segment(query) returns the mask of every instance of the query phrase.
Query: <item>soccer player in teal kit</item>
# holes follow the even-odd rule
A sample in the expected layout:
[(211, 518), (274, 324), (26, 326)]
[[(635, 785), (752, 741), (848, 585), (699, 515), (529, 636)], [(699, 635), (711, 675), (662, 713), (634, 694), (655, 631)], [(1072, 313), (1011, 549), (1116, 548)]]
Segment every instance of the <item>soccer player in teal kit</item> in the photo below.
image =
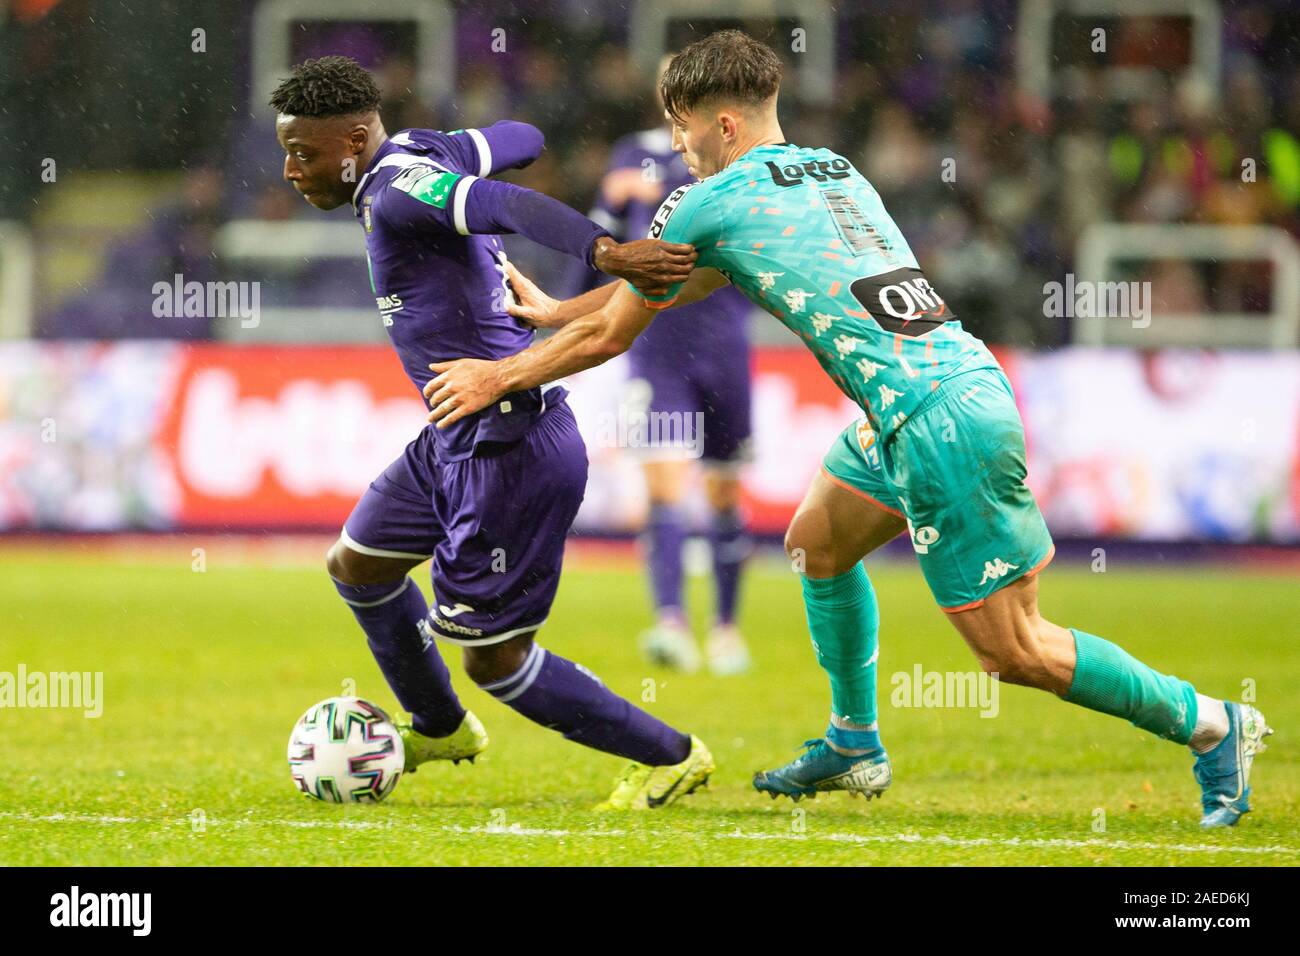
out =
[(507, 393), (590, 367), (626, 350), (660, 309), (700, 299), (728, 281), (799, 336), (842, 391), (860, 405), (866, 419), (845, 430), (830, 450), (787, 535), (787, 549), (804, 557), (803, 592), (814, 649), (831, 682), (831, 726), (789, 765), (754, 776), (757, 790), (796, 797), (831, 789), (879, 795), (892, 779), (876, 715), (877, 603), (860, 558), (899, 533), (908, 530), (928, 585), (985, 670), (1009, 682), (1047, 690), (1076, 705), (1128, 719), (1138, 728), (1191, 747), (1202, 795), (1202, 826), (1233, 825), (1249, 808), (1249, 771), (1270, 730), (1256, 708), (1200, 695), (1188, 682), (1155, 671), (1104, 638), (1049, 622), (1038, 613), (1037, 575), (1054, 553), (1050, 535), (1027, 486), (1023, 429), (1008, 381), (985, 344), (967, 332), (929, 281), (872, 186), (846, 159), (828, 150), (786, 143), (775, 113), (781, 63), (770, 49), (739, 31), (722, 31), (690, 45), (675, 57), (660, 84), (676, 147), (701, 182), (678, 189), (662, 204), (649, 235), (695, 246), (699, 256), (691, 279), (662, 296), (644, 296), (623, 282), (556, 304), (518, 273), (511, 273), (522, 316), (565, 326), (552, 338), (498, 362), (463, 360), (433, 366), (440, 374), (425, 386), (433, 421), (449, 425)]

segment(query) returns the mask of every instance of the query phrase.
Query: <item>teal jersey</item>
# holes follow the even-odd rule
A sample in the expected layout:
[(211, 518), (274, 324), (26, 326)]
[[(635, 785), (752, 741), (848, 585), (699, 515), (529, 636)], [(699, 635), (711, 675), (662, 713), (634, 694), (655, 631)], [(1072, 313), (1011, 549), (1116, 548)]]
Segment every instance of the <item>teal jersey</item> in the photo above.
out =
[[(841, 390), (862, 408), (881, 441), (886, 440), (942, 381), (962, 371), (999, 366), (985, 345), (967, 331), (922, 274), (914, 255), (871, 184), (847, 160), (831, 151), (784, 144), (756, 147), (717, 174), (675, 190), (659, 207), (649, 237), (696, 246), (698, 266), (715, 268), (756, 305), (769, 312), (801, 338)], [(650, 307), (668, 307), (681, 289), (678, 285), (662, 296), (642, 297)]]

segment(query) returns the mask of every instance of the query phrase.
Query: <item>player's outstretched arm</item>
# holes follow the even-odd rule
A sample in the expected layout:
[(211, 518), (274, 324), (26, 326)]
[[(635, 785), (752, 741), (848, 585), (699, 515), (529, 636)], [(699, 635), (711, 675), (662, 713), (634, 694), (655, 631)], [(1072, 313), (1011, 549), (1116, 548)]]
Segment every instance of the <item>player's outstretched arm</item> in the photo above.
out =
[(560, 328), (579, 318), (590, 314), (604, 307), (620, 285), (615, 282), (599, 286), (567, 300), (557, 300), (548, 295), (511, 263), (507, 261), (505, 265), (515, 302), (507, 305), (507, 311), (536, 328)]
[(602, 228), (580, 213), (552, 197), (514, 184), (465, 175), (455, 184), (451, 198), (452, 217), (455, 228), (463, 234), (516, 233), (543, 245), (584, 260), (595, 269), (628, 281), (647, 294), (662, 294), (670, 286), (685, 281), (694, 265), (696, 254), (694, 247), (646, 239), (619, 244)]
[[(560, 328), (603, 307), (619, 287), (617, 283), (607, 284), (568, 300), (557, 300), (549, 296), (512, 264), (507, 262), (506, 267), (516, 302), (506, 308), (511, 314), (538, 328)], [(696, 268), (670, 305), (684, 305), (701, 300), (726, 283), (726, 279), (717, 270), (709, 268)]]
[(598, 311), (568, 323), (554, 335), (513, 356), (497, 361), (463, 359), (430, 365), (436, 376), (424, 387), (424, 396), (432, 409), (427, 419), (444, 428), (465, 417), (481, 410), (508, 393), (530, 388), (600, 364), (626, 351), (654, 317), (656, 310), (647, 307), (637, 294), (625, 285), (619, 284), (608, 303)]
[[(668, 306), (652, 307), (628, 285), (619, 283), (611, 294), (607, 303), (597, 311), (568, 322), (556, 334), (515, 355), (498, 361), (463, 359), (429, 365), (436, 375), (422, 391), (432, 410), (427, 418), (441, 429), (484, 408), (508, 393), (528, 389), (598, 365), (628, 350), (657, 312)], [(727, 281), (714, 269), (699, 269), (671, 304), (698, 301)]]

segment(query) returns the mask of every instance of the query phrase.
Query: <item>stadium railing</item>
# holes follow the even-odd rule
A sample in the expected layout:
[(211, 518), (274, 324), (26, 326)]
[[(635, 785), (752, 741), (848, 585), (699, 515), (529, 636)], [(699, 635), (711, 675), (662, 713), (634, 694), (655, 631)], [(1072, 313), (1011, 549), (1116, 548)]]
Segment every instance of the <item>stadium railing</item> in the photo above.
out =
[(630, 48), (640, 70), (647, 75), (654, 75), (660, 58), (669, 51), (669, 26), (675, 21), (698, 21), (702, 19), (787, 20), (795, 23), (804, 35), (770, 41), (779, 46), (788, 41), (788, 48), (797, 51), (794, 80), (800, 99), (809, 103), (830, 104), (835, 98), (835, 74), (836, 24), (835, 13), (828, 0), (638, 0), (633, 10), (630, 25)]
[[(365, 269), (365, 241), (355, 222), (274, 222), (246, 219), (229, 221), (217, 231), (214, 244), (219, 256), (238, 271), (241, 263), (269, 266), (277, 272), (303, 272), (325, 260), (350, 260), (349, 268), (355, 268), (362, 277)], [(235, 342), (376, 342), (385, 340), (383, 329), (375, 320), (373, 302), (362, 307), (270, 306), (261, 308), (258, 323), (251, 326), (237, 318), (216, 319), (214, 334), (217, 339)]]
[[(1187, 73), (1194, 77), (1203, 89), (1213, 91), (1219, 89), (1222, 48), (1222, 15), (1216, 0), (1021, 0), (1016, 31), (1018, 84), (1046, 101), (1058, 93), (1068, 93), (1073, 89), (1088, 89), (1087, 84), (1077, 83), (1079, 68), (1069, 65), (1052, 67), (1060, 62), (1053, 49), (1055, 18), (1062, 16), (1081, 18), (1188, 17), (1191, 23), (1190, 56)], [(1115, 66), (1106, 69), (1107, 91), (1121, 98), (1144, 95), (1162, 86), (1161, 72), (1153, 67)]]
[(1118, 282), (1118, 264), (1123, 261), (1182, 260), (1203, 261), (1270, 261), (1273, 267), (1270, 312), (1158, 313), (1148, 326), (1105, 314), (1075, 316), (1075, 343), (1094, 346), (1120, 344), (1147, 347), (1175, 346), (1229, 348), (1235, 347), (1289, 349), (1300, 345), (1300, 246), (1286, 230), (1273, 226), (1221, 226), (1215, 225), (1098, 223), (1088, 227), (1078, 239), (1077, 278), (1093, 283)]
[(256, 7), (251, 35), (253, 40), (252, 70), (255, 95), (251, 98), (252, 108), (265, 113), (267, 96), (292, 67), (294, 30), (303, 23), (376, 22), (414, 23), (417, 48), (415, 58), (420, 97), (427, 103), (440, 103), (453, 97), (455, 72), (455, 17), (448, 0), (390, 0), (383, 4), (359, 4), (351, 0), (263, 0)]

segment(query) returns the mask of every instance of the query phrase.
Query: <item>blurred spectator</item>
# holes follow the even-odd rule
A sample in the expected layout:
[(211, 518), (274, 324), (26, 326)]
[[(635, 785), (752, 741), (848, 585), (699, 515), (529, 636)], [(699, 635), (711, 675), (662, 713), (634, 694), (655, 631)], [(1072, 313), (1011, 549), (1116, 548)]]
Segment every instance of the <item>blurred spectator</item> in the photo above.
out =
[(175, 275), (183, 275), (183, 283), (217, 281), (219, 277), (213, 242), (216, 230), (224, 220), (225, 181), (221, 169), (207, 166), (185, 171), (179, 201), (151, 215), (149, 225), (112, 246), (99, 277), (90, 290), (67, 301), (42, 324), (41, 331), (46, 337), (71, 338), (158, 338), (201, 339), (211, 337), (211, 316), (180, 316), (158, 317), (154, 315), (155, 283), (173, 284)]
[[(1080, 232), (1096, 221), (1277, 224), (1300, 236), (1300, 13), (1268, 0), (1222, 4), (1223, 75), (1217, 90), (1177, 77), (1190, 52), (1189, 32), (1168, 17), (1118, 17), (1108, 59), (1074, 71), (1070, 96), (1044, 102), (1016, 87), (1015, 0), (946, 0), (923, 4), (885, 0), (879, 5), (841, 5), (835, 98), (827, 107), (801, 101), (793, 83), (781, 95), (785, 133), (795, 142), (829, 146), (850, 157), (875, 185), (915, 251), (971, 327), (995, 341), (1058, 345), (1069, 327), (1044, 323), (1039, 289), (1069, 271)], [(588, 209), (614, 139), (657, 121), (644, 110), (651, 79), (640, 74), (626, 48), (628, 11), (617, 4), (598, 12), (579, 0), (456, 2), (456, 89), (449, 103), (421, 102), (411, 44), (390, 25), (332, 24), (308, 31), (297, 42), (300, 56), (349, 51), (376, 70), (384, 95), (383, 112), (390, 131), (415, 126), (464, 127), (511, 117), (535, 123), (547, 136), (547, 150), (533, 167), (508, 177)], [(152, 283), (178, 270), (199, 278), (214, 270), (210, 245), (213, 227), (228, 217), (297, 218), (307, 213), (280, 181), (282, 157), (264, 120), (222, 99), (234, 122), (211, 135), (231, 159), (225, 185), (216, 169), (187, 176), (185, 199), (150, 226), (113, 244), (98, 283), (45, 322), (50, 334), (203, 336), (203, 323), (154, 319), (139, 307)], [(1248, 263), (1208, 271), (1167, 263), (1150, 266), (1165, 302), (1231, 310), (1267, 307), (1267, 275)], [(1155, 84), (1127, 103), (1110, 99), (1108, 69), (1125, 63), (1158, 67)], [(340, 302), (330, 269), (314, 270), (276, 290), (298, 302)], [(72, 63), (91, 47), (51, 47), (36, 25), (20, 36), (30, 50)], [(154, 153), (125, 141), (150, 135), (148, 124), (119, 124), (123, 158)], [(547, 253), (512, 240), (511, 253), (547, 272), (560, 267)], [(246, 16), (237, 44), (247, 48), (250, 21)], [(494, 31), (507, 24), (504, 46), (493, 42)]]

